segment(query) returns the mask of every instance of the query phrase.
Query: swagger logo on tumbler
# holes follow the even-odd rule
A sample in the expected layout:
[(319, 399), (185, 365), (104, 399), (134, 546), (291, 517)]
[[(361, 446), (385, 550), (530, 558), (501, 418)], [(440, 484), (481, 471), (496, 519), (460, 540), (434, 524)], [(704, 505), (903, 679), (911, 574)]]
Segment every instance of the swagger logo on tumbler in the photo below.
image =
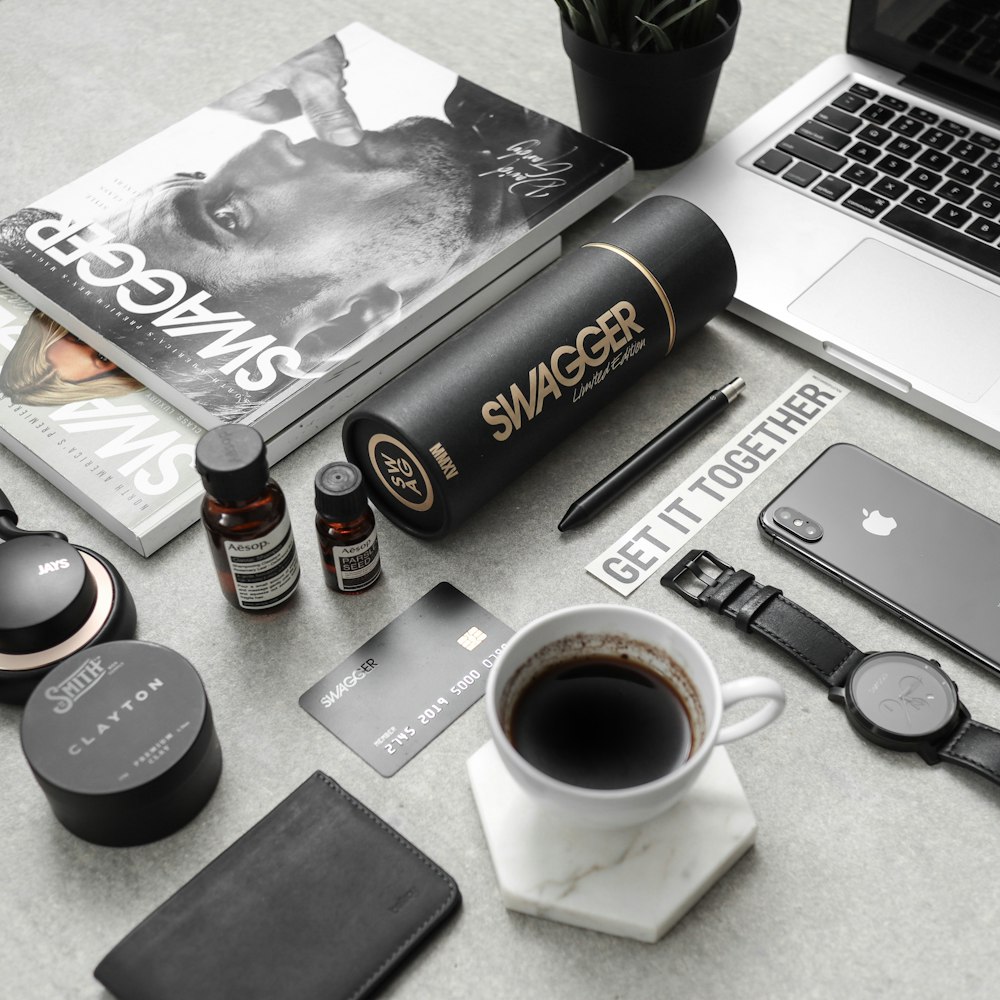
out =
[(368, 444), (368, 454), (371, 465), (377, 477), (388, 493), (405, 506), (417, 512), (422, 512), (431, 508), (435, 500), (434, 489), (428, 474), (419, 460), (403, 443), (387, 434), (380, 433), (372, 436)]
[[(501, 393), (483, 405), (481, 412), (484, 422), (500, 428), (491, 435), (498, 441), (505, 441), (525, 423), (532, 420), (541, 413), (547, 397), (561, 398), (564, 388), (576, 388), (573, 397), (574, 403), (608, 374), (640, 351), (645, 345), (645, 339), (636, 339), (645, 329), (636, 322), (636, 309), (629, 301), (621, 300), (597, 318), (594, 324), (580, 330), (573, 343), (557, 346), (547, 361), (542, 361), (528, 372), (526, 393), (516, 382), (509, 387), (509, 395)], [(587, 383), (580, 385), (590, 369), (598, 369)]]

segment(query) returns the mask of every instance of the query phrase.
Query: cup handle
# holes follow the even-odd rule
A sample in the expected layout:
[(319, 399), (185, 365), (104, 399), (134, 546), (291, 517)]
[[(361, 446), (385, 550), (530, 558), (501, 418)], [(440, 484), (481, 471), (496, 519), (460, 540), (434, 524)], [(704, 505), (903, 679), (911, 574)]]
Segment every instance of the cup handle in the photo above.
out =
[(782, 713), (785, 703), (785, 693), (780, 684), (772, 679), (752, 675), (722, 684), (722, 700), (723, 710), (739, 702), (750, 699), (766, 699), (766, 704), (747, 718), (728, 726), (721, 727), (714, 742), (718, 745), (731, 742), (749, 735), (763, 728), (775, 720)]

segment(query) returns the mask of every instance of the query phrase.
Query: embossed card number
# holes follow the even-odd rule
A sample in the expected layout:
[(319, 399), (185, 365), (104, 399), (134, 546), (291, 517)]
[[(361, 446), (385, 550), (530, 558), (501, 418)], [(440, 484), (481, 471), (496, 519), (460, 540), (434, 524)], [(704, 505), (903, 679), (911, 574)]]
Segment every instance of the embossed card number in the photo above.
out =
[(298, 704), (385, 777), (394, 774), (483, 695), (488, 674), (513, 631), (449, 583), (441, 582), (302, 695)]

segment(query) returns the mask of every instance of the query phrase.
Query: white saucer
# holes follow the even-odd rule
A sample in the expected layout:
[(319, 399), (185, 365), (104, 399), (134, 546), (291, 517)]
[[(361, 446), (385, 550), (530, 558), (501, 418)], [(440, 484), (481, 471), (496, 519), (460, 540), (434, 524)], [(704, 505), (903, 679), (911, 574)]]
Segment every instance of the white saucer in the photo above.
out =
[(758, 824), (725, 749), (717, 746), (692, 790), (671, 811), (645, 824), (626, 830), (596, 830), (576, 827), (536, 805), (508, 774), (491, 740), (470, 757), (466, 765), (504, 904), (509, 909), (581, 927), (648, 942), (659, 940), (754, 842)]

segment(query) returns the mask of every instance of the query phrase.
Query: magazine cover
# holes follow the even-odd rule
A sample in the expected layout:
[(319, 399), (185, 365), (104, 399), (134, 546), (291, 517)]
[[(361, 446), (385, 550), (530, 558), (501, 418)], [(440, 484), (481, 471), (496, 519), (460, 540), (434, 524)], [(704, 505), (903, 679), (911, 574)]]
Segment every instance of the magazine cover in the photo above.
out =
[(268, 438), (504, 272), (629, 181), (633, 172), (628, 156), (477, 86), (356, 23), (0, 223), (0, 278), (204, 427), (235, 421), (250, 423)]
[(194, 466), (194, 450), (201, 428), (15, 293), (0, 284), (0, 442), (141, 553), (147, 556), (196, 519), (203, 490)]

